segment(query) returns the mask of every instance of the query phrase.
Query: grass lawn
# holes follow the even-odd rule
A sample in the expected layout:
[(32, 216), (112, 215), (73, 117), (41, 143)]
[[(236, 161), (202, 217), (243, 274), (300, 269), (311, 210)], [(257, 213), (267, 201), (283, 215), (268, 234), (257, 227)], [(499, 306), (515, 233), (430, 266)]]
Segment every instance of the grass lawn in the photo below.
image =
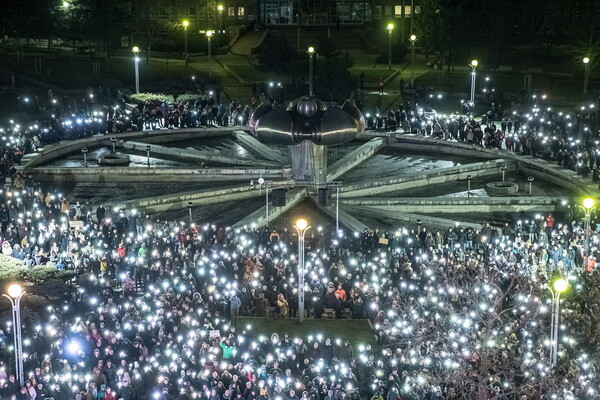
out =
[[(423, 87), (432, 87), (443, 92), (448, 91), (448, 82), (453, 81), (453, 92), (458, 93), (469, 93), (470, 89), (470, 72), (466, 71), (457, 71), (450, 76), (437, 70), (430, 70), (422, 74), (417, 74), (416, 85)], [(582, 79), (570, 78), (555, 78), (551, 84), (550, 78), (533, 75), (532, 80), (532, 91), (542, 91), (550, 96), (557, 96), (580, 100), (582, 96), (583, 83)], [(516, 93), (520, 93), (523, 86), (524, 74), (512, 73), (499, 73), (493, 74), (483, 72), (477, 75), (483, 77), (489, 76), (491, 79), (487, 86), (489, 88), (502, 89), (506, 92)], [(478, 94), (483, 88), (482, 79), (478, 77), (477, 84), (477, 88)], [(442, 74), (444, 84), (440, 83)]]
[(269, 337), (272, 333), (276, 333), (282, 336), (287, 333), (291, 337), (301, 337), (307, 339), (310, 335), (314, 336), (321, 334), (334, 340), (338, 338), (342, 340), (348, 339), (355, 349), (360, 345), (370, 344), (373, 348), (377, 347), (376, 340), (368, 320), (327, 320), (307, 319), (301, 324), (295, 319), (275, 319), (244, 317), (240, 317), (238, 326), (243, 326), (250, 325), (255, 337), (264, 336)]
[(250, 65), (244, 65), (228, 64), (228, 67), (232, 69), (236, 73), (243, 79), (250, 82), (253, 81), (288, 81), (285, 78), (269, 72), (261, 71), (254, 67)]
[[(42, 74), (36, 74), (34, 68), (34, 62), (32, 57), (26, 57), (24, 65), (18, 65), (13, 57), (1, 57), (0, 66), (5, 68), (66, 89), (86, 88), (108, 79), (113, 82), (119, 82), (124, 85), (134, 87), (134, 65), (130, 58), (114, 58), (109, 65), (104, 61), (100, 61), (100, 68), (98, 76), (94, 76), (91, 59), (82, 57), (76, 62), (72, 62), (68, 57), (54, 58), (44, 58), (42, 62)], [(180, 85), (184, 85), (190, 81), (192, 75), (198, 75), (198, 71), (188, 66), (166, 61), (152, 61), (148, 65), (143, 57), (139, 64), (140, 72), (140, 84), (143, 90), (151, 88), (162, 82), (170, 82), (169, 87), (176, 82)]]
[(362, 65), (358, 66), (357, 65), (353, 66), (350, 70), (354, 78), (358, 79), (361, 73), (364, 73), (365, 77), (365, 84), (368, 86), (377, 86), (380, 78), (386, 79), (395, 72), (395, 70), (402, 67), (397, 65), (393, 65), (391, 70), (388, 70), (387, 65), (384, 66), (378, 63), (377, 67), (367, 66)]

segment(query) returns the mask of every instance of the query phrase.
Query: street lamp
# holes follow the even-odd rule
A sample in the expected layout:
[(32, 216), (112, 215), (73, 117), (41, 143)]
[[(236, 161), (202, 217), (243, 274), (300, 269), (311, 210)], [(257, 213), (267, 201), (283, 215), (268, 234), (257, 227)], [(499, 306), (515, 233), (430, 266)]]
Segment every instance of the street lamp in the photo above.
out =
[(471, 195), (471, 183), (472, 175), (470, 174), (468, 175), (467, 176), (468, 189), (467, 194), (469, 198)]
[(584, 65), (584, 80), (583, 95), (586, 96), (588, 91), (589, 75), (589, 66), (590, 58), (588, 57), (584, 57), (582, 61), (583, 61)]
[(475, 86), (476, 80), (475, 82), (476, 76), (476, 68), (478, 65), (478, 60), (474, 59), (475, 60), (472, 60), (470, 65), (472, 69), (471, 76), (471, 90), (470, 99), (471, 105), (474, 105), (475, 97)]
[(552, 288), (548, 287), (552, 295), (552, 304), (551, 327), (551, 336), (550, 340), (551, 348), (550, 354), (551, 366), (554, 368), (557, 362), (558, 346), (558, 331), (559, 321), (560, 295), (568, 289), (568, 281), (562, 278), (559, 278), (553, 282)]
[(533, 176), (529, 176), (527, 179), (529, 183), (529, 195), (533, 194), (532, 193), (532, 185), (534, 181), (534, 177)]
[(415, 72), (415, 43), (417, 39), (416, 35), (412, 34), (410, 37), (411, 45), (411, 70), (412, 68), (411, 75), (411, 88), (414, 88)]
[(184, 28), (184, 53), (186, 62), (187, 62), (188, 54), (188, 41), (187, 32), (189, 25), (190, 24), (188, 20), (184, 20), (182, 23), (182, 25)]
[(3, 294), (3, 296), (9, 299), (12, 307), (13, 327), (14, 341), (16, 374), (21, 386), (24, 386), (23, 365), (23, 355), (21, 331), (20, 304), (20, 300), (24, 293), (23, 288), (18, 284), (11, 284), (7, 289), (8, 294)]
[(316, 51), (314, 47), (310, 46), (307, 51), (309, 55), (309, 96), (313, 96), (313, 57)]
[(394, 24), (389, 23), (386, 28), (388, 31), (388, 70), (391, 70), (392, 56), (392, 33), (394, 28)]
[(593, 198), (585, 198), (582, 203), (583, 205), (578, 207), (583, 208), (585, 215), (585, 225), (584, 230), (585, 228), (584, 249), (584, 266), (586, 266), (586, 262), (589, 255), (589, 247), (591, 223), (591, 212), (596, 209), (595, 202)]
[(310, 227), (305, 219), (298, 219), (294, 227), (298, 233), (298, 304), (299, 322), (302, 323), (304, 318), (304, 239), (306, 231), (311, 228)]
[(133, 46), (132, 51), (134, 53), (135, 69), (135, 83), (136, 93), (140, 93), (139, 85), (140, 87), (139, 80), (139, 56), (140, 48), (137, 46)]
[(145, 147), (147, 154), (147, 167), (150, 168), (150, 155), (151, 147), (152, 146), (148, 145)]
[(220, 34), (224, 33), (224, 26), (222, 12), (223, 14), (224, 6), (221, 4), (220, 3), (217, 7), (217, 8), (219, 15), (219, 26)]
[(89, 148), (85, 147), (81, 150), (83, 154), (84, 164), (84, 165), (82, 166), (87, 167), (87, 157), (88, 149)]
[(207, 38), (208, 42), (208, 54), (209, 60), (211, 57), (211, 37), (212, 37), (214, 33), (215, 32), (211, 30), (207, 30), (205, 34)]

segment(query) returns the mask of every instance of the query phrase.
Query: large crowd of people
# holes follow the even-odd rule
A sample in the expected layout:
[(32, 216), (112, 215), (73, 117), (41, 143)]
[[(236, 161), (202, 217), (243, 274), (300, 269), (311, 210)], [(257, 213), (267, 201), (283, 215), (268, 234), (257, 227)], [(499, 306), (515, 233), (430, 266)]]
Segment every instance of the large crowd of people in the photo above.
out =
[(368, 129), (409, 133), (468, 143), (494, 149), (502, 149), (554, 161), (559, 165), (585, 176), (592, 174), (595, 182), (600, 182), (600, 149), (596, 124), (597, 108), (594, 103), (583, 105), (574, 110), (560, 110), (549, 106), (546, 96), (534, 94), (528, 104), (510, 111), (503, 110), (500, 103), (491, 102), (488, 110), (481, 119), (476, 119), (470, 114), (439, 114), (427, 106), (412, 102), (402, 103), (384, 115), (377, 110), (365, 114)]
[[(121, 101), (99, 113), (93, 108), (65, 108), (52, 124), (24, 127), (12, 122), (4, 151), (3, 175), (13, 177), (12, 189), (1, 192), (0, 217), (3, 253), (24, 261), (25, 266), (48, 265), (78, 271), (65, 303), (48, 304), (37, 319), (24, 319), (24, 385), (16, 380), (11, 338), (14, 328), (5, 315), (0, 336), (0, 397), (15, 400), (56, 399), (99, 400), (249, 400), (432, 399), (599, 399), (596, 371), (600, 346), (600, 279), (594, 262), (598, 255), (597, 225), (590, 230), (590, 254), (584, 254), (586, 232), (580, 215), (533, 215), (503, 226), (483, 225), (480, 229), (464, 228), (459, 224), (439, 231), (423, 226), (400, 228), (396, 231), (330, 232), (315, 228), (307, 231), (305, 277), (306, 317), (369, 319), (377, 344), (352, 343), (343, 331), (338, 337), (326, 337), (318, 332), (304, 338), (285, 331), (262, 337), (254, 333), (252, 326), (239, 323), (239, 316), (297, 318), (299, 314), (297, 237), (291, 227), (277, 230), (246, 228), (237, 230), (198, 222), (159, 221), (131, 210), (115, 210), (77, 203), (14, 172), (20, 156), (50, 141), (114, 131), (115, 124), (145, 128), (193, 126), (199, 121), (189, 113), (210, 108), (212, 124), (228, 113), (244, 123), (245, 108), (233, 107), (221, 114), (216, 102), (202, 98), (174, 117), (176, 106), (142, 103), (128, 113)], [(518, 114), (495, 125), (459, 117), (429, 115), (407, 106), (387, 116), (408, 131), (532, 154), (579, 166), (585, 158), (591, 170), (596, 167), (591, 115), (573, 118), (536, 105), (532, 114)], [(551, 298), (548, 287), (556, 276), (568, 277), (571, 289), (563, 296), (558, 363), (552, 367), (549, 355)], [(368, 117), (369, 128), (379, 128), (381, 116)], [(573, 132), (584, 132), (585, 140), (571, 139)]]
[[(309, 337), (297, 337), (292, 331), (261, 338), (237, 321), (240, 316), (298, 317), (296, 237), (290, 230), (234, 229), (203, 224), (155, 221), (130, 210), (93, 209), (71, 204), (62, 196), (42, 193), (34, 184), (32, 203), (22, 211), (14, 195), (5, 194), (1, 212), (3, 251), (30, 265), (43, 264), (75, 269), (79, 277), (66, 304), (51, 304), (40, 321), (26, 321), (23, 330), (26, 357), (24, 387), (14, 379), (10, 341), (11, 326), (0, 336), (2, 361), (0, 396), (9, 398), (144, 399), (328, 399), (370, 397), (392, 399), (545, 398), (572, 393), (579, 398), (598, 398), (594, 373), (599, 349), (598, 276), (593, 265), (587, 273), (582, 252), (584, 233), (581, 222), (540, 215), (502, 228), (485, 225), (478, 229), (463, 229), (459, 224), (441, 232), (424, 227), (395, 231), (335, 232), (313, 229), (307, 234), (305, 279), (306, 317), (370, 319), (378, 347), (349, 342), (342, 331), (338, 339), (315, 334)], [(545, 286), (556, 276), (569, 276), (574, 295), (565, 297), (558, 366), (551, 368), (548, 354), (550, 297)], [(592, 235), (592, 252), (596, 252), (597, 237)]]

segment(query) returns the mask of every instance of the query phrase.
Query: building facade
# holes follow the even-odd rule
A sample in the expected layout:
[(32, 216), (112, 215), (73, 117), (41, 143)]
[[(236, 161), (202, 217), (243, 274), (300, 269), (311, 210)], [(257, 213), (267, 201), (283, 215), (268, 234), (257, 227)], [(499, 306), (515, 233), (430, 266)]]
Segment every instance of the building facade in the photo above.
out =
[(194, 35), (209, 30), (226, 30), (248, 25), (255, 22), (262, 26), (281, 27), (348, 27), (359, 28), (364, 25), (395, 23), (398, 29), (395, 34), (409, 35), (412, 16), (420, 12), (420, 7), (413, 4), (414, 0), (159, 0), (128, 0), (128, 8), (135, 25), (138, 38), (150, 35), (165, 35), (182, 29), (181, 22), (187, 19), (190, 23), (189, 34)]

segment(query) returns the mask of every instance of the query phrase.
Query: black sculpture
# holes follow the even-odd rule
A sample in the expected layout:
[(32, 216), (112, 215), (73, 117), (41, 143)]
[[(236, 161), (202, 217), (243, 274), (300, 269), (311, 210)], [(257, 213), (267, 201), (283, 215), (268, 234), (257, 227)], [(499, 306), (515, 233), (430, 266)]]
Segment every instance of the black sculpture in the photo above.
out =
[(329, 145), (343, 143), (353, 139), (365, 130), (365, 120), (359, 109), (347, 99), (341, 107), (329, 107), (319, 99), (307, 95), (294, 100), (285, 108), (281, 106), (274, 106), (268, 101), (261, 103), (251, 116), (250, 123), (250, 129), (253, 135), (263, 142), (285, 145), (294, 145), (309, 140), (318, 145)]

